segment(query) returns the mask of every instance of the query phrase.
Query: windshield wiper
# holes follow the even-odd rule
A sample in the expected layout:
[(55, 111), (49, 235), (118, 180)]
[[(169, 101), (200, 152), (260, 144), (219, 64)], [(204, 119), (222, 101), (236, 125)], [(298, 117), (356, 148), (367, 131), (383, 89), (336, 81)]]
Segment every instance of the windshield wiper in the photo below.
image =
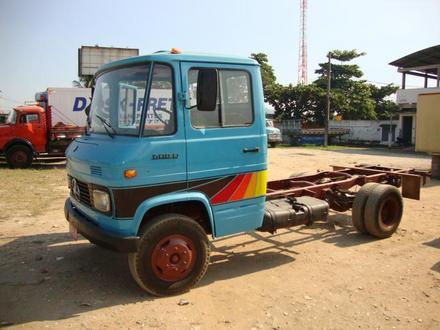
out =
[[(106, 131), (111, 138), (113, 138), (116, 133), (116, 131), (106, 119), (97, 114), (94, 115), (101, 120), (104, 125), (103, 126)], [(108, 128), (110, 128), (111, 129), (113, 133), (112, 134)]]

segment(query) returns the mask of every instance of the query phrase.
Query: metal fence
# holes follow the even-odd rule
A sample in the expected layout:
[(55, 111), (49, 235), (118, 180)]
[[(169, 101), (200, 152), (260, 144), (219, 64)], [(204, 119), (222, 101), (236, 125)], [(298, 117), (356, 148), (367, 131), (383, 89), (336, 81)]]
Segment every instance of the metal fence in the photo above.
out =
[(274, 126), (280, 129), (282, 136), (283, 144), (297, 145), (299, 143), (299, 139), (301, 135), (301, 124), (300, 120), (297, 120), (293, 119), (291, 120), (274, 121)]

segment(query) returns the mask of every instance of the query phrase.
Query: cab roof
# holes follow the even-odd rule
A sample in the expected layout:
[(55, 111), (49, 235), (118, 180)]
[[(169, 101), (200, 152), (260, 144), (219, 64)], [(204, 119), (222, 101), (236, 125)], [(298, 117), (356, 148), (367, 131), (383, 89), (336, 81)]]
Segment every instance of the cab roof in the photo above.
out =
[(14, 107), (14, 109), (20, 112), (35, 112), (44, 113), (45, 111), (42, 107), (35, 105), (26, 105), (24, 106), (20, 106)]
[(96, 74), (100, 74), (104, 71), (121, 66), (132, 65), (140, 63), (152, 61), (163, 62), (195, 62), (214, 63), (231, 64), (248, 65), (259, 66), (258, 62), (250, 58), (236, 56), (215, 54), (193, 53), (186, 52), (174, 53), (171, 51), (159, 51), (152, 54), (127, 58), (102, 65), (97, 71)]

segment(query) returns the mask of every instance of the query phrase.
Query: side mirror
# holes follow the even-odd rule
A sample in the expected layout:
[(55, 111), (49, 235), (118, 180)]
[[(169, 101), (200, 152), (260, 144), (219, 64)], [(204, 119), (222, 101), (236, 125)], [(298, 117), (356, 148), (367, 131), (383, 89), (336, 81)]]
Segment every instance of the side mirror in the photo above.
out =
[(216, 107), (218, 86), (217, 71), (216, 69), (199, 69), (198, 75), (197, 86), (197, 109), (200, 111), (214, 111)]

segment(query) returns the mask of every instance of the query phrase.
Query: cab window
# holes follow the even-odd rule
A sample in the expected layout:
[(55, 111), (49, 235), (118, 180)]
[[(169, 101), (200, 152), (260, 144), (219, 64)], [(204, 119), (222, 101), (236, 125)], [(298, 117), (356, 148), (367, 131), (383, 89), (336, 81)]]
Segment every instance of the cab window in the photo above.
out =
[(219, 87), (216, 108), (212, 111), (199, 111), (196, 104), (198, 69), (191, 69), (189, 72), (188, 83), (188, 90), (190, 101), (190, 105), (193, 108), (190, 113), (190, 118), (192, 126), (196, 128), (236, 127), (239, 126), (250, 126), (253, 122), (253, 111), (251, 89), (250, 76), (248, 72), (241, 70), (236, 70), (218, 69)]
[(20, 123), (37, 123), (39, 122), (39, 118), (38, 114), (27, 114), (25, 115), (21, 115), (20, 119)]

